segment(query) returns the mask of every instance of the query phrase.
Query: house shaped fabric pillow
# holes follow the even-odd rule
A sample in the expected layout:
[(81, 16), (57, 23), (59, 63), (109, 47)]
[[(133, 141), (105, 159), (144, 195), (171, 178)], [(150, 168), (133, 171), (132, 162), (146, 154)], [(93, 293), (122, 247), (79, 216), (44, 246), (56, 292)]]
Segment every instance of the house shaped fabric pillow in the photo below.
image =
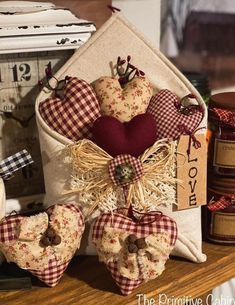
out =
[[(154, 87), (156, 92), (162, 89), (168, 89), (175, 93), (181, 98), (190, 93), (194, 94), (204, 110), (205, 115), (199, 127), (205, 127), (207, 121), (206, 108), (203, 100), (197, 91), (190, 83), (162, 53), (156, 49), (119, 13), (115, 13), (90, 39), (89, 41), (79, 48), (66, 64), (59, 70), (55, 76), (59, 80), (67, 76), (76, 76), (90, 83), (96, 80), (102, 76), (112, 76), (117, 57), (126, 58), (127, 54), (132, 56), (132, 63), (144, 72)], [(46, 188), (46, 202), (50, 204), (61, 199), (61, 195), (66, 189), (71, 173), (71, 168), (69, 164), (65, 165), (62, 161), (65, 151), (65, 147), (72, 142), (48, 127), (40, 115), (38, 108), (40, 103), (50, 96), (51, 92), (42, 91), (37, 99), (36, 106), (36, 114), (39, 131), (44, 173)], [(167, 207), (161, 207), (162, 212), (173, 218), (177, 222), (179, 235), (177, 242), (172, 254), (183, 257), (195, 262), (202, 262), (206, 260), (206, 256), (202, 252), (201, 247), (202, 243), (201, 232), (201, 209), (197, 208), (179, 211), (173, 211), (172, 206)], [(92, 248), (89, 236), (89, 240), (84, 249), (83, 253), (94, 254), (94, 248)], [(62, 200), (77, 199), (70, 195)], [(201, 129), (198, 133), (204, 133), (206, 129)]]

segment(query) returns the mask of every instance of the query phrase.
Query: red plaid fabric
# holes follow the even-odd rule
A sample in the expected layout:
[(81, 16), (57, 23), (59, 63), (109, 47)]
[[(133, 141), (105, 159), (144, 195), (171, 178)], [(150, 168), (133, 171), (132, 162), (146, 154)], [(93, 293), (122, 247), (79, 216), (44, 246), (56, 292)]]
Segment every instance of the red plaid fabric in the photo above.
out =
[(47, 267), (42, 271), (34, 270), (29, 270), (32, 274), (38, 278), (43, 282), (47, 284), (48, 286), (53, 287), (57, 285), (61, 278), (69, 263), (69, 262), (64, 263), (60, 265), (58, 263), (55, 258), (54, 260), (50, 260)]
[(89, 85), (86, 81), (73, 77), (74, 78), (69, 78), (65, 88), (64, 100), (57, 98), (49, 98), (39, 104), (39, 109), (40, 115), (47, 125), (55, 131), (69, 139), (73, 140), (75, 142), (83, 138), (90, 138), (92, 134), (90, 130), (94, 122), (100, 115), (100, 107), (94, 91), (91, 85)]
[(103, 214), (102, 216), (98, 217), (94, 225), (92, 235), (92, 239), (95, 240), (101, 238), (103, 233), (104, 227), (107, 226), (122, 230), (123, 231), (127, 231), (131, 234), (134, 234), (140, 238), (145, 237), (151, 234), (155, 234), (167, 231), (171, 233), (171, 245), (175, 244), (177, 237), (177, 226), (175, 221), (169, 217), (165, 215), (163, 215), (159, 212), (153, 212), (143, 215), (138, 222), (135, 222), (131, 219), (121, 214), (115, 212), (111, 214), (112, 213)]
[(119, 286), (122, 294), (124, 295), (128, 295), (144, 281), (140, 280), (131, 280), (125, 277), (124, 277), (118, 272), (117, 265), (116, 263), (109, 263), (107, 266), (107, 268), (110, 272), (117, 285)]
[(17, 231), (17, 227), (22, 219), (23, 219), (23, 216), (17, 215), (11, 215), (13, 216), (9, 216), (2, 219), (0, 223), (0, 243), (3, 243), (12, 241), (16, 239), (17, 237), (16, 233)]
[[(26, 269), (30, 272), (37, 277), (46, 284), (51, 287), (55, 286), (59, 281), (68, 265), (71, 259), (68, 261), (61, 264), (56, 258), (56, 255), (54, 259), (50, 259), (47, 266), (45, 266), (44, 270), (36, 270)], [(17, 233), (17, 228), (20, 222), (24, 217), (19, 215), (14, 215), (12, 216), (8, 216), (2, 219), (0, 223), (0, 247), (2, 243), (10, 242), (18, 238)], [(70, 203), (58, 204), (56, 205), (61, 205), (77, 213), (78, 225), (79, 227), (84, 228), (84, 219), (79, 209), (75, 204)], [(53, 209), (53, 205), (46, 210), (49, 211)]]
[(179, 102), (177, 96), (169, 90), (165, 89), (160, 91), (159, 93), (152, 97), (147, 112), (153, 115), (156, 121), (157, 125), (157, 135), (158, 139), (167, 138), (171, 138), (175, 139), (179, 137), (182, 133), (180, 126), (184, 125), (187, 126), (187, 130), (192, 133), (199, 125), (203, 117), (203, 112), (198, 111), (190, 115), (186, 115), (179, 112), (176, 106)]
[(212, 108), (211, 107), (210, 112), (214, 118), (215, 119), (221, 123), (230, 127), (235, 127), (235, 113), (234, 111), (226, 110), (218, 108)]
[[(131, 234), (135, 234), (139, 238), (146, 237), (151, 234), (155, 234), (163, 232), (170, 232), (171, 236), (171, 246), (173, 247), (177, 239), (177, 227), (176, 222), (169, 217), (159, 212), (152, 212), (144, 215), (140, 218), (138, 222), (135, 222), (131, 219), (121, 214), (114, 212), (113, 214), (109, 213), (98, 217), (94, 224), (92, 235), (92, 238), (94, 242), (102, 237), (103, 233), (104, 227), (112, 227)], [(139, 280), (131, 280), (127, 278), (122, 276), (118, 271), (116, 262), (112, 262), (107, 265), (107, 267), (116, 283), (120, 288), (122, 294), (126, 295), (130, 294), (133, 290), (140, 285), (144, 281), (140, 278)]]
[(228, 197), (222, 196), (219, 199), (219, 200), (212, 202), (208, 204), (208, 209), (213, 212), (214, 211), (222, 210), (234, 204), (235, 200), (235, 196)]
[[(118, 156), (111, 160), (108, 167), (109, 175), (113, 183), (118, 186), (126, 186), (138, 180), (142, 176), (143, 172), (143, 166), (140, 160), (130, 155), (118, 155)], [(131, 166), (134, 171), (133, 173), (133, 177), (130, 182), (126, 183), (121, 182), (118, 178), (116, 174), (116, 172), (117, 166), (121, 166), (119, 165), (124, 165)]]

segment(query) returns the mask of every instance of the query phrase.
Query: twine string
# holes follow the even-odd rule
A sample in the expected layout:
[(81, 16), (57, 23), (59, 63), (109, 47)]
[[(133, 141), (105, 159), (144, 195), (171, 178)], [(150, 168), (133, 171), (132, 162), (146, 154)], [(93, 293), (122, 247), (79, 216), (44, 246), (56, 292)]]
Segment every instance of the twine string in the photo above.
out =
[[(118, 213), (118, 215), (124, 219), (127, 217), (131, 219), (139, 224), (144, 225), (150, 224), (161, 219), (163, 215), (163, 213), (159, 211), (151, 212), (140, 212), (136, 210), (131, 206), (131, 208), (121, 208), (117, 209), (112, 213)], [(127, 210), (127, 216), (126, 213), (125, 213)]]
[(192, 144), (194, 148), (197, 149), (201, 148), (201, 144), (199, 140), (196, 137), (195, 133), (200, 130), (203, 129), (207, 128), (205, 127), (203, 127), (197, 128), (192, 131), (184, 124), (179, 124), (177, 127), (180, 133), (184, 134), (189, 136), (189, 142), (187, 150), (187, 154), (190, 155), (191, 150), (191, 146)]

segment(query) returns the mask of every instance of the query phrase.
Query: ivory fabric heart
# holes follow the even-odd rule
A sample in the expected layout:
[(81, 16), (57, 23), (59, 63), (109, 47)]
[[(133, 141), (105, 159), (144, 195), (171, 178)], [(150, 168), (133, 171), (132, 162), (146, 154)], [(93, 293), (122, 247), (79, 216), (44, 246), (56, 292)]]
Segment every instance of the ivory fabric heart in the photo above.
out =
[(90, 138), (91, 135), (90, 130), (94, 122), (100, 115), (100, 107), (95, 93), (91, 85), (90, 85), (84, 80), (73, 77), (66, 78), (67, 82), (64, 89), (64, 98), (62, 99), (55, 97), (49, 98), (39, 104), (39, 111), (42, 118), (48, 126), (58, 133), (75, 142), (83, 138)]
[(114, 77), (102, 77), (94, 82), (93, 85), (100, 104), (101, 110), (102, 115), (112, 116), (122, 122), (126, 122), (129, 121), (138, 114), (145, 113), (150, 101), (151, 97), (153, 93), (153, 89), (148, 79), (143, 77), (136, 77), (125, 85), (123, 89), (118, 80)]
[(194, 112), (194, 113), (187, 115), (180, 112), (178, 106), (180, 102), (178, 98), (174, 93), (167, 89), (162, 90), (154, 96), (152, 98), (148, 107), (147, 112), (148, 113), (152, 114), (155, 119), (157, 126), (157, 132), (158, 130), (157, 138), (160, 139), (167, 138), (171, 138), (175, 139), (179, 137), (182, 133), (182, 126), (185, 126), (185, 133), (192, 133), (199, 125), (203, 118), (203, 113), (201, 110), (200, 106), (198, 107), (199, 111)]
[(67, 203), (69, 204), (58, 204), (51, 207), (46, 211), (34, 216), (29, 217), (17, 215), (4, 217), (0, 224), (0, 249), (5, 256), (8, 262), (14, 262), (21, 268), (27, 270), (51, 287), (55, 286), (59, 281), (78, 247), (79, 247), (82, 234), (84, 230), (84, 222), (82, 214), (75, 204)]
[(98, 253), (100, 261), (105, 263), (113, 278), (123, 294), (128, 295), (143, 282), (146, 282), (159, 276), (164, 271), (166, 262), (175, 244), (177, 237), (177, 225), (172, 219), (159, 212), (152, 212), (144, 215), (138, 219), (133, 219), (123, 215), (117, 212), (104, 214), (97, 219), (93, 227), (92, 238)]
[(140, 156), (143, 152), (155, 142), (156, 138), (156, 124), (154, 119), (152, 115), (147, 113), (138, 115), (128, 122), (122, 123), (115, 118), (108, 116), (104, 116), (97, 119), (94, 124), (92, 129), (93, 139), (94, 142), (112, 156), (114, 157), (121, 154), (128, 154), (136, 157)]

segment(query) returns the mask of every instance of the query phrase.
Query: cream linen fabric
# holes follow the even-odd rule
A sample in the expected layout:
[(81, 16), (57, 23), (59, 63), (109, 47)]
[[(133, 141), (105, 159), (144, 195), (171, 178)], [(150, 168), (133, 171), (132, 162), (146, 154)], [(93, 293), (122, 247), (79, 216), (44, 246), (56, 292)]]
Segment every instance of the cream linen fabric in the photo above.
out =
[[(88, 82), (93, 82), (102, 76), (113, 76), (113, 68), (116, 62), (118, 55), (125, 59), (127, 55), (131, 55), (133, 64), (143, 71), (144, 71), (156, 91), (166, 88), (176, 93), (179, 97), (183, 97), (189, 93), (196, 95), (199, 102), (207, 113), (204, 101), (196, 90), (190, 83), (162, 53), (156, 49), (142, 37), (130, 23), (123, 18), (121, 14), (114, 14), (91, 38), (87, 43), (80, 47), (66, 64), (55, 75), (57, 79), (62, 79), (67, 75), (80, 77)], [(46, 92), (42, 91), (38, 97), (36, 103), (36, 115), (39, 132), (46, 188), (46, 197), (45, 202), (51, 204), (59, 200), (80, 200), (75, 196), (61, 197), (61, 194), (68, 189), (67, 184), (70, 179), (71, 169), (69, 164), (63, 163), (63, 158), (66, 154), (66, 145), (71, 144), (71, 141), (49, 129), (40, 116), (38, 109), (39, 103), (50, 96), (50, 92)], [(164, 213), (175, 219), (178, 225), (179, 235), (177, 242), (172, 254), (183, 257), (195, 262), (202, 262), (206, 260), (206, 256), (202, 254), (201, 245), (201, 212), (200, 208), (196, 208), (188, 210), (172, 212), (172, 207), (162, 208)], [(91, 240), (89, 231), (87, 227), (87, 235), (84, 236), (83, 246), (83, 253), (91, 254), (95, 254), (95, 250), (91, 245)], [(205, 128), (207, 120), (206, 114), (200, 126)], [(204, 128), (201, 132), (205, 132)]]

